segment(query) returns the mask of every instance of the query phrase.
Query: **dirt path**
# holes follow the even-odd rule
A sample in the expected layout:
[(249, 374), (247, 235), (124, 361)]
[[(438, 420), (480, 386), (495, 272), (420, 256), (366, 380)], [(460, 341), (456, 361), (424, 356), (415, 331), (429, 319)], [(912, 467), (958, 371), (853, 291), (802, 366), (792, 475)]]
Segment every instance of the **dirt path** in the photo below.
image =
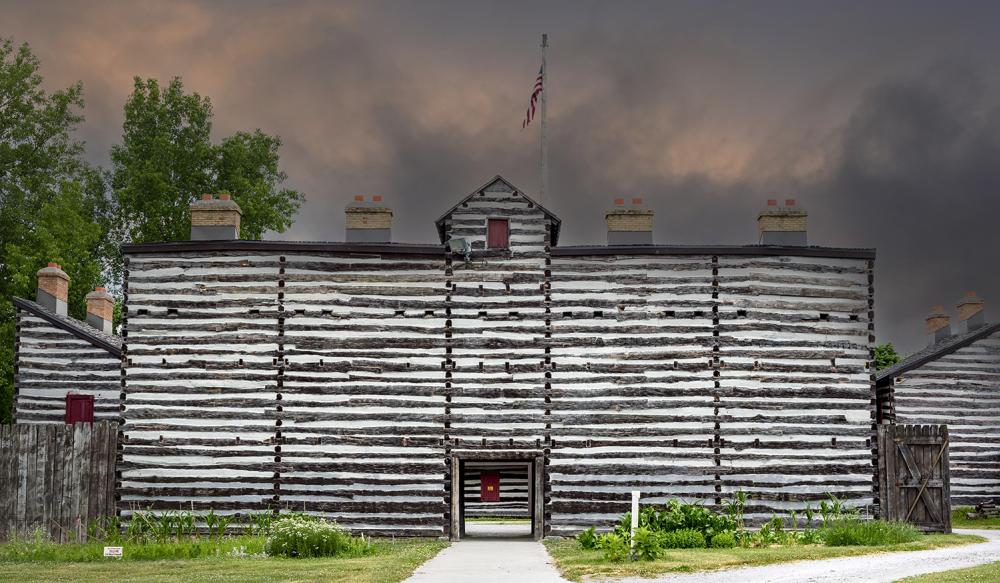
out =
[(890, 582), (907, 577), (980, 565), (1000, 560), (1000, 530), (955, 530), (956, 533), (979, 535), (990, 540), (984, 543), (924, 551), (885, 553), (873, 555), (788, 563), (759, 567), (751, 567), (712, 572), (664, 576), (654, 579), (616, 579), (614, 583), (726, 583), (745, 582), (778, 583), (863, 583)]

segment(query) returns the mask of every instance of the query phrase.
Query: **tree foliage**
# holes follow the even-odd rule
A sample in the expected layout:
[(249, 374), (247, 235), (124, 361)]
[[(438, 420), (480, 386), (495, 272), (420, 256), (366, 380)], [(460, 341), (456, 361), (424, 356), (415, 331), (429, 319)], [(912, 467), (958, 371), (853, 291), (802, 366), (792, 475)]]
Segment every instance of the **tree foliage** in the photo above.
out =
[(34, 298), (35, 272), (49, 261), (59, 261), (71, 277), (70, 298), (71, 313), (79, 318), (85, 315), (84, 296), (99, 282), (107, 250), (105, 233), (110, 222), (109, 210), (100, 174), (81, 160), (83, 145), (72, 138), (72, 132), (83, 119), (82, 87), (79, 83), (50, 93), (43, 89), (39, 62), (26, 43), (16, 47), (10, 39), (0, 39), (0, 419), (9, 423), (12, 403), (15, 330), (15, 313), (12, 296)]
[[(120, 248), (121, 243), (188, 240), (190, 230), (189, 204), (202, 193), (229, 192), (243, 209), (242, 238), (261, 238), (266, 230), (283, 231), (289, 227), (304, 197), (298, 192), (281, 186), (287, 177), (279, 168), (280, 139), (260, 131), (238, 132), (213, 145), (211, 138), (213, 112), (209, 98), (186, 93), (179, 77), (162, 89), (157, 80), (135, 78), (134, 89), (124, 108), (122, 143), (113, 147), (111, 173), (90, 166), (82, 159), (83, 145), (71, 134), (83, 120), (83, 88), (79, 82), (51, 93), (43, 90), (39, 62), (26, 43), (16, 48), (11, 40), (0, 39), (0, 421), (9, 423), (12, 403), (15, 327), (14, 296), (34, 298), (37, 270), (51, 261), (59, 262), (70, 277), (69, 315), (82, 320), (86, 314), (85, 295), (105, 281), (113, 292), (120, 293), (122, 268)], [(116, 322), (120, 316), (120, 302), (116, 304)]]
[(875, 357), (876, 369), (879, 370), (890, 367), (899, 362), (901, 358), (897, 353), (894, 347), (891, 343), (887, 343), (876, 346), (875, 351)]
[(287, 176), (278, 168), (280, 139), (258, 130), (252, 133), (239, 132), (216, 145), (211, 142), (213, 110), (210, 100), (195, 93), (186, 94), (181, 79), (174, 77), (164, 89), (156, 79), (137, 79), (124, 111), (123, 142), (112, 149), (112, 187), (122, 220), (120, 241), (134, 243), (187, 240), (190, 232), (189, 204), (205, 193), (228, 192), (244, 211), (240, 238), (257, 240), (268, 230), (282, 232), (290, 226), (303, 198), (299, 192), (281, 187)]

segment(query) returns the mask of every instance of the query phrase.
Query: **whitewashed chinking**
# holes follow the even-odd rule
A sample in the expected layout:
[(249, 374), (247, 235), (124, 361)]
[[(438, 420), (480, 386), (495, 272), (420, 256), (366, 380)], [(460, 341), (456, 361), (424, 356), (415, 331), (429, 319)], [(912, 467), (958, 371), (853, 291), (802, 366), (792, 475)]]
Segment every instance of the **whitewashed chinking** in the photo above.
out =
[[(501, 180), (460, 202), (443, 220), (444, 235), (467, 238), (475, 251), (470, 262), (432, 246), (378, 245), (370, 247), (284, 243), (273, 253), (235, 242), (224, 250), (186, 251), (184, 246), (129, 254), (126, 431), (122, 477), (124, 505), (167, 509), (181, 504), (231, 513), (275, 506), (328, 515), (354, 530), (377, 534), (444, 534), (448, 527), (449, 453), (542, 451), (548, 462), (545, 478), (546, 520), (552, 534), (570, 533), (594, 524), (610, 524), (627, 508), (628, 490), (640, 489), (648, 503), (677, 497), (717, 504), (740, 488), (754, 493), (753, 516), (818, 502), (830, 491), (857, 505), (872, 500), (871, 403), (871, 253), (740, 248), (554, 249), (555, 219)], [(511, 250), (485, 250), (487, 218), (510, 218)]]
[(994, 332), (963, 347), (902, 373), (895, 381), (892, 388), (897, 422), (911, 424), (947, 424), (949, 433), (950, 492), (952, 505), (969, 505), (1000, 498), (1000, 388), (1000, 332)]
[[(118, 421), (121, 389), (121, 369), (119, 356), (78, 336), (23, 308), (17, 308), (17, 361), (16, 392), (14, 403), (14, 419), (16, 423), (63, 423), (66, 410), (66, 396), (69, 392), (94, 396), (94, 416), (96, 420)], [(80, 328), (87, 326), (81, 323), (70, 323)], [(52, 314), (51, 318), (66, 318)]]

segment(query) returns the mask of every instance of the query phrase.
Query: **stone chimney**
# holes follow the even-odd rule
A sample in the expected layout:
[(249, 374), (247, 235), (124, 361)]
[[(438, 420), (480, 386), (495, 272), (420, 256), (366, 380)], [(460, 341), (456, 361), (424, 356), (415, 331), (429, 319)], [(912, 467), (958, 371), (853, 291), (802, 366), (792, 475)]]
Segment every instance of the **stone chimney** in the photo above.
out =
[(968, 291), (960, 300), (956, 305), (959, 321), (966, 321), (966, 331), (970, 332), (979, 328), (985, 324), (984, 313), (984, 301), (976, 295), (975, 291)]
[(614, 208), (606, 212), (607, 234), (607, 245), (652, 245), (653, 225), (654, 210), (643, 208), (643, 199), (639, 197), (631, 198), (631, 205), (626, 207), (624, 198), (614, 198)]
[(926, 319), (926, 327), (929, 337), (930, 345), (933, 345), (951, 336), (950, 321), (949, 316), (941, 305), (932, 307), (931, 312)]
[(57, 263), (49, 262), (47, 266), (37, 272), (37, 282), (36, 303), (61, 316), (68, 316), (68, 291), (70, 279)]
[(191, 220), (191, 241), (219, 240), (237, 240), (240, 236), (240, 227), (242, 212), (238, 204), (232, 200), (230, 194), (222, 193), (216, 198), (210, 194), (204, 194), (200, 199), (190, 204)]
[(779, 206), (777, 200), (771, 198), (767, 203), (766, 209), (761, 211), (757, 219), (759, 235), (758, 244), (765, 245), (794, 246), (807, 246), (807, 212), (801, 208), (797, 208), (795, 199), (786, 199), (783, 206)]
[(351, 203), (345, 208), (346, 218), (346, 241), (358, 243), (385, 243), (391, 241), (391, 230), (393, 213), (391, 209), (383, 204), (381, 195), (372, 196), (370, 201), (366, 201), (364, 196), (357, 195)]
[(107, 334), (113, 334), (113, 321), (114, 299), (106, 290), (104, 287), (96, 287), (94, 291), (86, 295), (87, 312), (86, 321), (89, 325)]

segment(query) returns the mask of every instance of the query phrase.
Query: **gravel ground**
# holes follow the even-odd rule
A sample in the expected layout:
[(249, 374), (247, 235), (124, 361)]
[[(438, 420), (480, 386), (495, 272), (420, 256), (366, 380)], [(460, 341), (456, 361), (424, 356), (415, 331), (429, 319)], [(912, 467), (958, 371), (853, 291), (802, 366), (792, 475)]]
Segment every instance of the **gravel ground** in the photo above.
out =
[(616, 579), (614, 583), (728, 583), (745, 582), (778, 583), (863, 583), (890, 582), (907, 577), (980, 565), (1000, 560), (1000, 530), (955, 530), (956, 533), (977, 535), (987, 538), (990, 542), (925, 551), (885, 553), (873, 555), (778, 564), (769, 566), (742, 568), (711, 572), (665, 576), (653, 579)]

